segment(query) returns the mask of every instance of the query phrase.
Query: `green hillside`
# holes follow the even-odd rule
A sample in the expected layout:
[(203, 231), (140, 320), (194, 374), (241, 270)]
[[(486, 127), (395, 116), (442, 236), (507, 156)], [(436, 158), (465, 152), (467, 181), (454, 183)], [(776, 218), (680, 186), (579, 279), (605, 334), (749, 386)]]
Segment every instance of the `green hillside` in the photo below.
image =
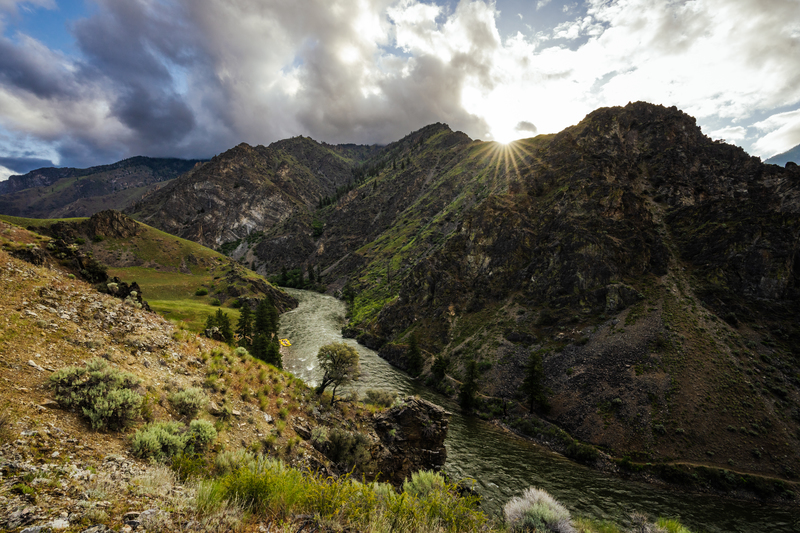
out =
[(193, 242), (173, 236), (112, 211), (105, 211), (90, 218), (64, 219), (32, 219), (0, 215), (0, 219), (44, 234), (56, 241), (61, 240), (106, 266), (109, 278), (116, 277), (129, 284), (137, 283), (151, 308), (171, 320), (184, 323), (193, 331), (201, 331), (207, 315), (215, 313), (218, 307), (222, 307), (235, 323), (239, 316), (238, 307), (242, 301), (260, 299), (269, 295), (281, 311), (293, 306), (291, 297), (273, 287), (263, 278), (219, 253)]

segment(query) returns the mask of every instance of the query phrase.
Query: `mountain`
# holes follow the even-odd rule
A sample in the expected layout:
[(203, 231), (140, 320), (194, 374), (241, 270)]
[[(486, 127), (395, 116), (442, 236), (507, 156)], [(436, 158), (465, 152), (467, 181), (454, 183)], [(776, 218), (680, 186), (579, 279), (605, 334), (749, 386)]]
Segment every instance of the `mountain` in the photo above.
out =
[[(623, 458), (662, 463), (681, 461), (792, 478), (800, 473), (800, 343), (798, 278), (800, 259), (800, 170), (763, 164), (737, 147), (706, 138), (693, 118), (676, 109), (639, 102), (622, 107), (599, 109), (557, 135), (542, 135), (505, 146), (473, 140), (443, 124), (431, 125), (387, 146), (349, 158), (307, 138), (284, 142), (307, 150), (286, 155), (277, 148), (239, 146), (154, 193), (151, 207), (141, 201), (133, 211), (154, 226), (202, 242), (214, 243), (263, 274), (276, 274), (283, 268), (314, 266), (329, 289), (352, 302), (347, 332), (405, 369), (412, 335), (417, 338), (424, 355), (423, 379), (432, 379), (434, 355), (450, 362), (445, 380), (431, 380), (443, 390), (457, 390), (472, 360), (480, 371), (480, 411), (496, 418), (508, 401), (522, 401), (505, 422), (529, 430), (521, 381), (528, 361), (541, 356), (549, 411), (539, 413), (577, 438)], [(328, 162), (323, 171), (308, 161)]]
[(782, 153), (777, 155), (776, 155), (766, 160), (765, 163), (769, 164), (773, 164), (783, 166), (790, 162), (797, 164), (800, 160), (800, 144)]
[(170, 180), (203, 162), (199, 160), (161, 159), (140, 156), (131, 158), (111, 164), (84, 169), (68, 168), (41, 168), (22, 175), (15, 175), (0, 183), (0, 213), (13, 216), (40, 218), (58, 218), (90, 216), (96, 212), (106, 209), (118, 209), (129, 204), (144, 194), (160, 186), (162, 182)]

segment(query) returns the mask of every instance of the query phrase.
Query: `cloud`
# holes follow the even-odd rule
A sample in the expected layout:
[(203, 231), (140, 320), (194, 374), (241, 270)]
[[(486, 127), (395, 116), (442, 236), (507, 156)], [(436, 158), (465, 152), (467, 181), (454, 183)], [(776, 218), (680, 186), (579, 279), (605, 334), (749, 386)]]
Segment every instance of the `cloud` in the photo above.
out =
[[(40, 157), (62, 165), (90, 166), (134, 155), (208, 157), (242, 141), (260, 145), (300, 133), (327, 142), (387, 143), (432, 122), (444, 121), (474, 137), (508, 140), (521, 133), (520, 124), (536, 125), (539, 132), (555, 132), (575, 123), (594, 108), (640, 100), (676, 106), (714, 125), (720, 136), (742, 144), (755, 140), (745, 132), (764, 132), (755, 149), (766, 151), (795, 139), (791, 123), (755, 129), (752, 122), (775, 109), (796, 109), (800, 102), (800, 4), (794, 0), (695, 0), (689, 3), (658, 0), (589, 0), (580, 12), (577, 5), (565, 5), (573, 18), (544, 33), (501, 37), (497, 28), (498, 9), (493, 1), (461, 0), (454, 8), (418, 0), (264, 1), (189, 0), (96, 0), (96, 10), (71, 25), (79, 55), (65, 55), (24, 34), (0, 34), (0, 128), (36, 146)], [(54, 7), (51, 1), (28, 3), (0, 0), (0, 13), (18, 12), (27, 5)], [(18, 147), (5, 153), (16, 156), (25, 151)], [(0, 150), (10, 145), (0, 138)]]
[(754, 153), (765, 159), (784, 152), (800, 144), (800, 110), (774, 114), (764, 120), (753, 124), (756, 128), (767, 133), (758, 140), (754, 146)]
[(747, 129), (741, 126), (729, 126), (709, 132), (707, 135), (713, 139), (722, 139), (728, 142), (742, 141), (747, 135)]
[(8, 169), (14, 169), (12, 173), (20, 174), (24, 174), (32, 170), (40, 168), (53, 166), (52, 161), (46, 159), (27, 157), (0, 157), (0, 165)]
[(18, 173), (4, 166), (0, 165), (0, 181), (4, 181), (8, 179), (11, 175), (14, 175)]
[(528, 132), (536, 134), (538, 130), (534, 124), (530, 122), (526, 121), (520, 121), (515, 127), (516, 131), (524, 132)]

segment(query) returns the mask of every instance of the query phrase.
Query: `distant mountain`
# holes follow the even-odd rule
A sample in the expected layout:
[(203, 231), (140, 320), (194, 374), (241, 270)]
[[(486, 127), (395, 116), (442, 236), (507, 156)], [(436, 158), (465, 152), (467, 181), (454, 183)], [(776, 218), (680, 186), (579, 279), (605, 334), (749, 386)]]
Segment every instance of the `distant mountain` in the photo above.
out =
[(798, 145), (783, 153), (774, 156), (766, 160), (765, 163), (778, 165), (783, 166), (789, 162), (793, 162), (800, 165), (800, 145)]
[(203, 161), (193, 160), (154, 158), (138, 156), (111, 164), (84, 169), (68, 168), (41, 168), (22, 175), (15, 175), (0, 183), (0, 213), (13, 216), (44, 218), (56, 218), (89, 216), (104, 209), (117, 209), (129, 204), (166, 181), (171, 180)]

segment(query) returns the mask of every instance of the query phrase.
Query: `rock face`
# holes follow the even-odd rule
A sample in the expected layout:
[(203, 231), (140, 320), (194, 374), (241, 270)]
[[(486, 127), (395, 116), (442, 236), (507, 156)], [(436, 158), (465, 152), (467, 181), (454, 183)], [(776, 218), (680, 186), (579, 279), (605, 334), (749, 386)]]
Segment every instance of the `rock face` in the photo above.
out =
[[(270, 145), (253, 147), (243, 143), (220, 155), (136, 203), (126, 211), (143, 221), (170, 233), (216, 248), (225, 243), (244, 239), (255, 233), (249, 240), (253, 243), (260, 239), (262, 234), (283, 223), (291, 225), (294, 217), (304, 218), (306, 227), (312, 222), (308, 214), (325, 195), (333, 195), (337, 188), (352, 180), (352, 168), (361, 156), (361, 152), (369, 153), (369, 147), (334, 147), (318, 143), (310, 139), (299, 137)], [(308, 253), (309, 235), (299, 234), (287, 235), (285, 249), (293, 255)]]
[(377, 469), (381, 474), (380, 479), (398, 485), (418, 470), (440, 470), (445, 463), (447, 456), (444, 441), (447, 435), (449, 413), (440, 407), (425, 400), (413, 397), (408, 397), (402, 400), (401, 404), (375, 416), (374, 426), (380, 442), (372, 454), (377, 464)]

